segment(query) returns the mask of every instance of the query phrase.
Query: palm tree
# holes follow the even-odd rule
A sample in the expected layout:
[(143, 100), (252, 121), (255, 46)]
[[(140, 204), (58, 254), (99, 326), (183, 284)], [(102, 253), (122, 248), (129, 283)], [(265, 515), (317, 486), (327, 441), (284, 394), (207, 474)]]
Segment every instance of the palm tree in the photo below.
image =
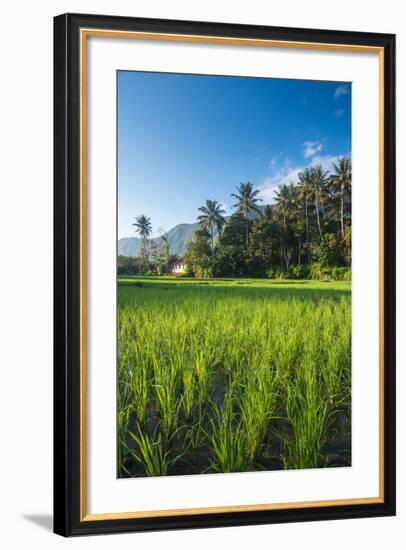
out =
[(310, 247), (309, 228), (308, 205), (311, 198), (311, 171), (307, 168), (301, 173), (299, 173), (299, 195), (300, 199), (304, 202), (305, 208), (305, 221), (306, 233), (307, 249), (308, 263), (310, 263)]
[(132, 224), (132, 225), (136, 227), (136, 231), (140, 234), (141, 238), (146, 238), (151, 234), (152, 230), (151, 222), (150, 218), (144, 215), (141, 215), (136, 218), (136, 222)]
[(326, 183), (328, 182), (327, 178), (328, 172), (323, 172), (321, 165), (320, 164), (310, 169), (310, 187), (316, 211), (318, 228), (320, 238), (320, 242), (322, 238), (322, 233), (320, 219), (320, 206)]
[(136, 218), (136, 221), (132, 225), (136, 227), (136, 232), (140, 235), (142, 244), (140, 254), (143, 259), (146, 263), (147, 259), (147, 240), (152, 232), (152, 227), (150, 218), (144, 215), (141, 215)]
[(293, 184), (288, 185), (284, 184), (279, 187), (279, 190), (275, 192), (275, 207), (276, 211), (281, 217), (283, 221), (284, 230), (286, 235), (287, 229), (287, 218), (289, 214), (292, 203), (293, 196), (292, 193), (293, 188)]
[(222, 205), (215, 200), (206, 200), (206, 205), (201, 207), (198, 210), (203, 213), (198, 216), (199, 225), (204, 229), (209, 231), (211, 238), (211, 242), (212, 254), (214, 250), (214, 227), (220, 233), (224, 226), (226, 222), (225, 217), (226, 212), (222, 209)]
[(344, 200), (345, 192), (351, 190), (352, 172), (351, 163), (350, 159), (346, 157), (341, 157), (343, 158), (338, 158), (338, 163), (332, 163), (334, 168), (335, 172), (331, 177), (332, 182), (340, 193), (340, 198), (341, 202), (340, 213), (341, 230), (342, 238), (344, 238)]
[(161, 236), (162, 248), (162, 253), (163, 259), (165, 266), (165, 273), (168, 273), (169, 265), (169, 263), (170, 251), (168, 238), (166, 234), (165, 234)]
[(290, 185), (284, 184), (280, 186), (278, 191), (275, 192), (275, 210), (278, 216), (282, 219), (284, 228), (283, 239), (281, 235), (281, 255), (285, 261), (287, 272), (289, 272), (289, 266), (291, 258), (291, 251), (288, 245), (288, 222), (290, 227), (293, 226), (294, 211), (296, 207), (296, 190), (294, 184), (290, 182)]
[(259, 195), (259, 190), (253, 190), (253, 185), (249, 182), (241, 183), (237, 190), (238, 194), (232, 194), (231, 196), (237, 199), (237, 203), (232, 206), (239, 212), (243, 215), (245, 220), (246, 236), (246, 249), (248, 252), (248, 224), (249, 214), (252, 212), (256, 212), (260, 214), (261, 212), (257, 204), (261, 199), (257, 198), (258, 193)]

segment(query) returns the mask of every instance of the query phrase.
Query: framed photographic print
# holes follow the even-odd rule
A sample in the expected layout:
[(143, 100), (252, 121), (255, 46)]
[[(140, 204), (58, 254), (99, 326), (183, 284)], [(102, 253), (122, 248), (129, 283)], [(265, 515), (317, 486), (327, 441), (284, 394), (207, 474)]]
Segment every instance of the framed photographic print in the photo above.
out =
[(148, 530), (222, 526), (393, 515), (395, 511), (395, 41), (394, 35), (67, 14), (54, 18), (55, 118), (55, 173), (54, 488), (54, 532), (65, 536)]

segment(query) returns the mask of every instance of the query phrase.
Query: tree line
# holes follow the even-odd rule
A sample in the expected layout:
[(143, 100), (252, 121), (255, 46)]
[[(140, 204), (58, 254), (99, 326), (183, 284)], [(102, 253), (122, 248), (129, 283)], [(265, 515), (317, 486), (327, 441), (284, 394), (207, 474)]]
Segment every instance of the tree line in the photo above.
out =
[[(188, 245), (185, 257), (188, 275), (199, 277), (279, 277), (346, 278), (350, 277), (351, 255), (351, 201), (352, 171), (350, 157), (340, 157), (332, 166), (332, 173), (323, 170), (321, 165), (307, 168), (299, 174), (296, 182), (280, 185), (276, 191), (274, 204), (262, 207), (258, 192), (250, 182), (241, 183), (231, 195), (235, 200), (232, 213), (228, 218), (221, 204), (215, 200), (207, 200), (205, 205), (200, 207), (197, 219), (199, 228)], [(139, 261), (142, 266), (160, 266), (158, 272), (167, 272), (171, 257), (167, 240), (164, 234), (157, 242), (147, 240), (152, 232), (150, 219), (143, 215), (136, 219), (135, 227), (141, 239)]]
[(179, 257), (175, 254), (171, 253), (167, 236), (165, 232), (156, 239), (150, 239), (152, 232), (152, 226), (151, 219), (143, 214), (135, 218), (133, 225), (140, 238), (140, 248), (138, 257), (118, 256), (117, 268), (118, 274), (136, 274), (141, 275), (164, 274), (168, 273), (170, 264)]

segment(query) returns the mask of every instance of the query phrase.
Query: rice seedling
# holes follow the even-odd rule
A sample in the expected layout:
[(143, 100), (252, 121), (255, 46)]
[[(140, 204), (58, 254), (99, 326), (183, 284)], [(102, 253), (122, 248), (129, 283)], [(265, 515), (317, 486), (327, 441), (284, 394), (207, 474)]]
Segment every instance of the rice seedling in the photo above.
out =
[(177, 381), (178, 373), (173, 363), (167, 363), (158, 354), (153, 357), (154, 388), (156, 399), (156, 407), (160, 417), (160, 425), (163, 433), (167, 439), (174, 433), (177, 427), (180, 405), (181, 404), (176, 395)]
[(118, 433), (117, 451), (118, 475), (129, 475), (129, 472), (125, 465), (129, 449), (126, 440), (128, 432), (128, 428), (131, 411), (131, 406), (126, 406), (128, 407), (118, 409), (117, 418), (117, 435)]
[(130, 383), (132, 394), (132, 406), (134, 410), (136, 418), (140, 425), (144, 425), (146, 420), (147, 407), (148, 403), (148, 383), (147, 364), (143, 359), (142, 355), (143, 355), (142, 351), (136, 342), (132, 347), (132, 353), (130, 354), (131, 362), (129, 369), (130, 379)]
[(287, 417), (293, 429), (293, 437), (286, 439), (286, 447), (285, 464), (287, 468), (295, 468), (299, 469), (310, 468), (315, 468), (319, 466), (319, 456), (325, 433), (328, 409), (313, 364), (308, 362), (302, 364), (296, 377), (287, 387), (287, 394), (286, 409)]
[(238, 419), (233, 409), (234, 402), (233, 398), (229, 393), (226, 397), (223, 407), (215, 406), (213, 410), (214, 414), (210, 422), (211, 426), (211, 432), (208, 436), (212, 446), (214, 457), (212, 464), (213, 471), (226, 473), (233, 472), (238, 472), (246, 470), (245, 447), (244, 431), (242, 421)]
[(204, 407), (208, 400), (211, 392), (211, 376), (209, 364), (210, 358), (206, 356), (204, 350), (197, 349), (195, 353), (194, 358), (194, 370), (196, 375), (197, 381), (197, 398), (200, 410)]
[(182, 410), (187, 421), (191, 419), (193, 410), (196, 404), (196, 395), (197, 391), (196, 386), (197, 386), (195, 373), (190, 363), (187, 363), (182, 370), (183, 393), (182, 396)]
[(139, 429), (139, 434), (138, 436), (131, 432), (130, 435), (137, 445), (137, 449), (131, 449), (130, 454), (134, 459), (142, 465), (147, 476), (166, 476), (171, 466), (172, 466), (181, 458), (181, 454), (172, 458), (166, 444), (164, 444), (161, 433), (159, 433), (157, 437), (151, 438)]
[[(144, 475), (168, 475), (175, 473), (202, 473), (208, 471), (242, 471), (269, 468), (311, 468), (350, 462), (351, 424), (351, 307), (349, 283), (278, 283), (250, 280), (218, 280), (202, 281), (157, 277), (129, 279), (118, 291), (118, 400), (118, 475), (122, 477)], [(188, 458), (173, 468), (168, 461), (185, 452)], [(131, 455), (137, 466), (128, 466)], [(324, 458), (326, 444), (330, 458)], [(138, 443), (130, 434), (137, 432)], [(281, 457), (273, 462), (268, 457)], [(148, 458), (154, 465), (146, 466)]]
[(241, 420), (243, 425), (248, 464), (252, 465), (256, 458), (260, 446), (266, 436), (268, 424), (275, 410), (277, 397), (277, 381), (271, 369), (264, 366), (259, 366), (247, 374), (247, 380), (241, 391), (238, 399), (239, 407), (241, 411)]
[(189, 447), (194, 450), (202, 449), (203, 441), (204, 436), (205, 438), (206, 432), (204, 427), (204, 423), (206, 416), (205, 411), (198, 410), (197, 417), (196, 421), (192, 424), (187, 425), (185, 436), (185, 445)]

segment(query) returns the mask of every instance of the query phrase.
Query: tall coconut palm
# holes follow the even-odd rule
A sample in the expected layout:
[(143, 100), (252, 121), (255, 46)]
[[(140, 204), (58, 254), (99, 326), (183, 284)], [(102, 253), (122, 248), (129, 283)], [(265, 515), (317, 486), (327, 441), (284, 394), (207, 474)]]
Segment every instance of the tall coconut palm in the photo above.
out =
[(279, 188), (275, 193), (275, 207), (276, 211), (282, 220), (285, 233), (287, 232), (287, 223), (290, 212), (293, 204), (294, 194), (293, 188), (294, 188), (292, 183), (290, 185), (282, 184)]
[(321, 241), (322, 237), (322, 233), (320, 219), (320, 208), (322, 200), (323, 195), (327, 181), (328, 172), (323, 172), (322, 168), (320, 164), (318, 164), (310, 169), (310, 187), (315, 208), (316, 212), (319, 235)]
[(169, 268), (169, 264), (170, 250), (168, 238), (166, 234), (161, 235), (162, 249), (162, 255), (165, 266), (165, 273), (167, 273)]
[(332, 163), (335, 173), (331, 177), (332, 182), (340, 193), (340, 216), (341, 230), (342, 238), (344, 238), (344, 201), (345, 193), (351, 191), (352, 174), (352, 170), (350, 158), (343, 157), (338, 159), (338, 163)]
[(289, 266), (292, 254), (288, 241), (288, 228), (292, 227), (294, 222), (294, 215), (296, 208), (296, 189), (293, 183), (288, 184), (290, 185), (282, 184), (275, 193), (275, 209), (277, 216), (282, 220), (284, 232), (281, 236), (281, 255), (285, 262), (287, 272), (289, 272)]
[(306, 239), (307, 245), (307, 251), (308, 263), (310, 263), (310, 248), (309, 225), (308, 206), (311, 199), (311, 172), (307, 167), (303, 172), (299, 173), (299, 197), (301, 201), (303, 201), (305, 208), (304, 212), (305, 214)]
[(198, 216), (199, 225), (210, 233), (211, 238), (211, 242), (212, 254), (214, 250), (214, 228), (220, 233), (224, 226), (226, 222), (225, 217), (226, 212), (222, 209), (222, 205), (215, 200), (206, 200), (206, 205), (201, 207), (198, 210), (203, 213)]
[(248, 252), (248, 227), (249, 213), (254, 212), (261, 213), (257, 203), (263, 199), (258, 199), (259, 190), (254, 190), (252, 183), (248, 182), (244, 183), (241, 183), (239, 187), (237, 187), (237, 194), (232, 194), (231, 196), (237, 199), (237, 203), (232, 206), (243, 215), (245, 220), (246, 238), (246, 249)]
[(140, 254), (143, 259), (146, 263), (148, 258), (147, 249), (147, 242), (148, 238), (152, 232), (152, 227), (150, 218), (144, 215), (141, 215), (136, 218), (136, 221), (132, 225), (136, 227), (136, 232), (140, 235), (141, 239), (141, 249)]

